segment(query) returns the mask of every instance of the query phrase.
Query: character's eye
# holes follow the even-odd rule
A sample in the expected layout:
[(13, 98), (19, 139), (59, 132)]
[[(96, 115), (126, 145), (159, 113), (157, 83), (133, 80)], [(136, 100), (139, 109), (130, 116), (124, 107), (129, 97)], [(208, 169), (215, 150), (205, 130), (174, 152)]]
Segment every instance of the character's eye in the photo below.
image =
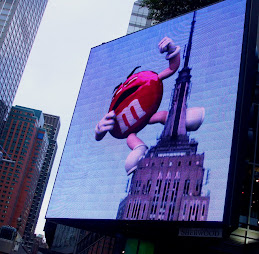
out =
[(115, 93), (114, 97), (115, 96), (121, 92), (122, 88), (121, 88)]
[[(121, 87), (118, 91), (115, 90), (119, 88), (119, 87), (122, 83), (118, 86), (116, 87), (115, 88), (113, 92), (114, 93), (115, 93), (113, 97), (114, 97), (119, 94), (122, 90), (122, 89)], [(124, 83), (123, 87), (126, 87), (138, 78), (139, 77), (134, 77), (134, 78), (130, 80), (125, 84)], [(116, 93), (114, 92), (116, 91)]]
[(113, 91), (114, 94), (115, 92), (120, 86), (121, 85), (123, 84), (121, 83), (115, 87)]
[(125, 84), (124, 83), (124, 87), (128, 86), (128, 85), (137, 79), (139, 77), (134, 77), (134, 78), (130, 80)]
[(137, 91), (137, 89), (141, 86), (135, 86), (131, 88), (122, 93), (122, 94), (118, 99), (112, 109), (113, 110), (114, 110), (119, 106), (122, 101), (126, 99), (126, 98), (132, 94)]

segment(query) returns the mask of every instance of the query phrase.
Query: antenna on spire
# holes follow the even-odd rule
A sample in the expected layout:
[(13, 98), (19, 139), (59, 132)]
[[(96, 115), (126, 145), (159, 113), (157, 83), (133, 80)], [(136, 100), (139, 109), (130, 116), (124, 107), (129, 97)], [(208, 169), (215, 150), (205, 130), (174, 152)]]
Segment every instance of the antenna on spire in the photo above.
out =
[(170, 137), (174, 139), (178, 138), (178, 136), (186, 136), (186, 126), (185, 122), (186, 118), (186, 107), (187, 109), (186, 103), (188, 96), (190, 88), (191, 80), (191, 73), (190, 75), (191, 68), (189, 68), (190, 53), (191, 53), (193, 35), (194, 31), (194, 27), (196, 22), (196, 10), (193, 14), (193, 18), (191, 24), (191, 28), (188, 43), (185, 47), (184, 58), (184, 66), (180, 72), (176, 81), (175, 88), (173, 93), (171, 97), (171, 103), (167, 121), (164, 128), (161, 138)]
[(196, 22), (196, 11), (194, 11), (193, 15), (193, 19), (191, 25), (191, 29), (188, 43), (185, 57), (183, 58), (185, 58), (184, 67), (187, 67), (189, 63), (190, 55), (192, 44), (193, 35), (194, 31), (194, 27)]

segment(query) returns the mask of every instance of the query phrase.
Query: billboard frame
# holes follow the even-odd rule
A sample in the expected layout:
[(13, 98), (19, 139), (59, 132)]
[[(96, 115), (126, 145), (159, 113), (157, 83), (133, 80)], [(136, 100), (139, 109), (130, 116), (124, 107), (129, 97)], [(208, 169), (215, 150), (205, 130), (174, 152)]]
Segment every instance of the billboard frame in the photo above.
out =
[(223, 220), (223, 224), (231, 228), (236, 228), (238, 227), (240, 212), (239, 213), (241, 190), (243, 177), (245, 173), (244, 171), (246, 152), (246, 147), (248, 135), (248, 125), (249, 113), (252, 103), (252, 97), (253, 89), (255, 89), (256, 75), (256, 39), (258, 20), (259, 3), (255, 0), (247, 0), (246, 7), (244, 30), (242, 50), (241, 57), (238, 89), (233, 135), (230, 162), (228, 179)]
[(196, 221), (152, 221), (150, 220), (142, 221), (106, 219), (88, 219), (46, 218), (46, 224), (61, 224), (95, 232), (100, 232), (114, 235), (119, 233), (129, 237), (133, 236), (136, 237), (148, 236), (153, 237), (157, 236), (161, 237), (161, 231), (165, 234), (171, 234), (177, 236), (180, 228), (222, 228), (224, 231), (223, 235), (230, 232), (234, 229), (238, 227), (239, 217), (239, 201), (241, 193), (241, 181), (244, 173), (245, 153), (245, 146), (247, 137), (248, 125), (248, 114), (252, 100), (252, 85), (255, 80), (255, 56), (256, 38), (252, 38), (257, 31), (259, 3), (255, 0), (247, 0), (246, 5), (245, 19), (243, 41), (241, 58), (237, 98), (232, 144), (225, 202), (225, 204), (222, 222), (212, 221), (206, 221), (202, 222)]

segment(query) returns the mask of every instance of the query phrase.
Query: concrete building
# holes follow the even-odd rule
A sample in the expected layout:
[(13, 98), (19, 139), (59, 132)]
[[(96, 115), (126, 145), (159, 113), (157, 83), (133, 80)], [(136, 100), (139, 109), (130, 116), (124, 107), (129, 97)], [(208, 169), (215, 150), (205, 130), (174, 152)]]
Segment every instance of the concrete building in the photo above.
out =
[(4, 0), (0, 2), (0, 134), (4, 126), (4, 122), (7, 118), (7, 115), (10, 110), (16, 93), (28, 58), (39, 26), (45, 9), (47, 4), (48, 0), (37, 1), (29, 0)]
[[(10, 114), (7, 120), (0, 143), (4, 150), (4, 158), (8, 158), (7, 153), (14, 162), (13, 163), (4, 161), (0, 162), (0, 191), (1, 195), (0, 204), (0, 226), (5, 225), (9, 225), (17, 228), (20, 235), (23, 235), (35, 192), (38, 181), (49, 143), (46, 130), (43, 128), (44, 120), (42, 112), (38, 110), (30, 109), (18, 106), (14, 106), (11, 110)], [(21, 220), (21, 224), (18, 229), (17, 221), (19, 217)]]

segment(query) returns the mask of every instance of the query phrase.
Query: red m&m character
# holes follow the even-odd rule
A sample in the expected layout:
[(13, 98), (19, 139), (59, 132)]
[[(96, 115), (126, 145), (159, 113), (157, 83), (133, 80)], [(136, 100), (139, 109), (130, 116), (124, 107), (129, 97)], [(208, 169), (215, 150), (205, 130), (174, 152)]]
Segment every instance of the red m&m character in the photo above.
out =
[(130, 149), (132, 150), (128, 156), (125, 163), (125, 168), (128, 175), (132, 173), (136, 169), (139, 159), (144, 156), (148, 148), (142, 140), (137, 137), (137, 133), (141, 130), (148, 124), (160, 123), (165, 124), (168, 115), (168, 111), (163, 111), (157, 112), (163, 95), (163, 87), (162, 80), (168, 78), (176, 72), (180, 64), (180, 47), (174, 45), (173, 41), (170, 38), (166, 37), (160, 41), (159, 46), (160, 53), (167, 52), (166, 60), (169, 60), (169, 67), (160, 73), (158, 74), (152, 71), (145, 71), (130, 75), (124, 83), (119, 85), (115, 90), (110, 106), (109, 111), (99, 122), (96, 126), (95, 131), (95, 137), (97, 141), (101, 140), (106, 134), (109, 131), (112, 136), (119, 139), (127, 138), (127, 143)]
[(162, 99), (163, 89), (163, 85), (157, 74), (151, 71), (144, 71), (139, 73), (131, 75), (126, 81), (117, 88), (112, 99), (111, 106), (110, 104), (109, 112), (114, 111), (116, 116), (116, 120), (114, 123), (113, 129), (110, 130), (111, 135), (118, 139), (126, 138), (132, 133), (137, 133), (141, 130), (148, 124), (149, 120), (158, 109)]

